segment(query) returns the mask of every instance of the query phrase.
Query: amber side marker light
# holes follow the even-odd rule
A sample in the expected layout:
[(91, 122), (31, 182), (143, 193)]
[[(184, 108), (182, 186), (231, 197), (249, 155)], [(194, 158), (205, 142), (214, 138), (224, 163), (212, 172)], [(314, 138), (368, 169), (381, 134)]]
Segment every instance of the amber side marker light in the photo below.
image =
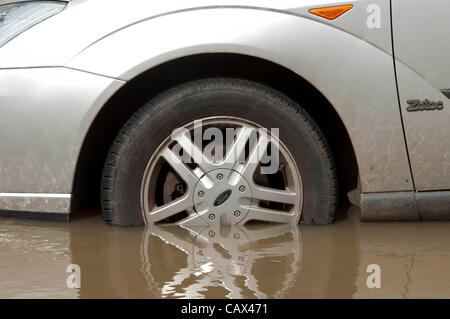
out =
[(339, 6), (326, 7), (322, 8), (310, 9), (309, 12), (315, 15), (325, 18), (329, 20), (333, 20), (337, 18), (346, 12), (353, 8), (353, 5), (341, 5)]

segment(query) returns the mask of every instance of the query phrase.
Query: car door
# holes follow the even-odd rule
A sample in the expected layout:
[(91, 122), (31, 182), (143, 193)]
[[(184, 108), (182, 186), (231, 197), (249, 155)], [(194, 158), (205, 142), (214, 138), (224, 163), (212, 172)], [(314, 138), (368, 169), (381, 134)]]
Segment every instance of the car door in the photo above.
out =
[(405, 134), (415, 186), (417, 191), (450, 189), (450, 90), (450, 64), (448, 60), (448, 54), (450, 47), (450, 1), (446, 0), (391, 0), (392, 6), (392, 26), (395, 62), (401, 111), (403, 117)]

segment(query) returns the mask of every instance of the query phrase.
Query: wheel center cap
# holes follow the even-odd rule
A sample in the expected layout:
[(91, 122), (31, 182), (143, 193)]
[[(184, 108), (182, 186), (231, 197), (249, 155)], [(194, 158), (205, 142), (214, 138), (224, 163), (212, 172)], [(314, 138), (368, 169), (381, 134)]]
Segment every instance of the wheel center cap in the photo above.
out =
[(218, 196), (214, 202), (213, 205), (217, 207), (223, 204), (228, 200), (232, 193), (232, 190), (230, 189), (225, 191)]
[(195, 187), (194, 194), (194, 206), (195, 210), (202, 220), (208, 224), (221, 224), (228, 225), (237, 224), (245, 218), (250, 208), (252, 197), (250, 185), (242, 175), (235, 171), (230, 169), (217, 169), (209, 172), (202, 176), (198, 181)]

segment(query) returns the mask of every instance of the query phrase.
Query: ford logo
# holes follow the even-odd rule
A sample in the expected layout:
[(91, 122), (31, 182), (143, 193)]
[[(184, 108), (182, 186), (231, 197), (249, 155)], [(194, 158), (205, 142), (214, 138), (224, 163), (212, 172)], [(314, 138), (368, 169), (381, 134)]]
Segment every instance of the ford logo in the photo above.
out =
[(218, 206), (222, 205), (225, 201), (227, 201), (230, 196), (231, 196), (232, 190), (226, 190), (218, 196), (214, 202), (214, 206)]

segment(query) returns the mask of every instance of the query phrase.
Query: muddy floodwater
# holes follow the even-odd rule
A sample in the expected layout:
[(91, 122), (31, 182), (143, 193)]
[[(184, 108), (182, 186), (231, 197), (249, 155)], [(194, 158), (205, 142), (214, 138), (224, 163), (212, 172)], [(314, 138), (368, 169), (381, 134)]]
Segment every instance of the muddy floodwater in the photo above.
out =
[[(0, 218), (0, 298), (259, 298), (450, 298), (450, 222), (360, 223), (358, 208), (350, 207), (341, 210), (337, 224), (326, 226), (252, 225), (247, 227), (183, 229), (177, 227), (129, 228), (114, 227), (104, 224), (98, 212), (78, 212), (69, 224), (65, 223)], [(381, 288), (367, 288), (367, 267), (373, 264), (380, 266)], [(68, 288), (76, 281), (67, 279), (72, 273), (67, 272), (68, 265), (78, 265), (80, 272), (79, 288)]]

